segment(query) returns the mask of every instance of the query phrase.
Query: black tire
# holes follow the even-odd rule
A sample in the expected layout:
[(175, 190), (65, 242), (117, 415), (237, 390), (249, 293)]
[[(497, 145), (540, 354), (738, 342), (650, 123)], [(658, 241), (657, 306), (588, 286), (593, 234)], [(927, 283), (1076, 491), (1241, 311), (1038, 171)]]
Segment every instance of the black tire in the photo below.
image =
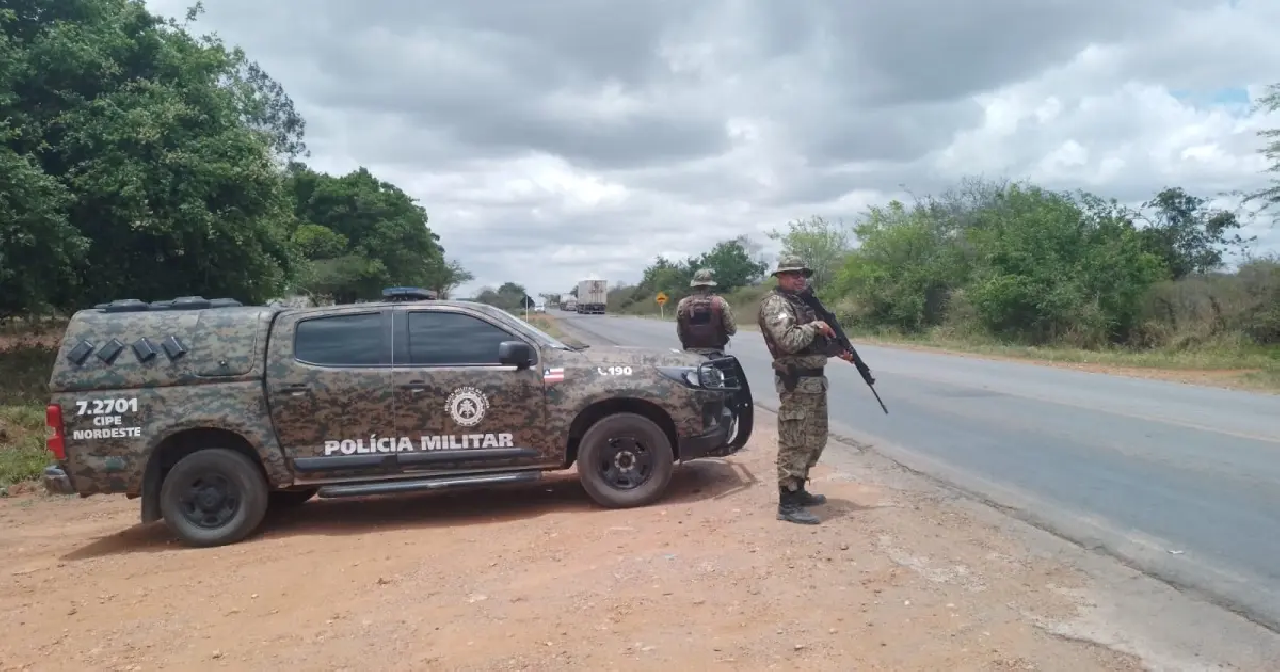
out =
[[(647, 505), (659, 499), (664, 493), (673, 475), (675, 461), (673, 448), (668, 437), (658, 425), (643, 416), (632, 413), (619, 413), (604, 418), (590, 427), (580, 442), (577, 464), (580, 481), (590, 497), (601, 506), (612, 508), (627, 508)], [(619, 469), (614, 457), (621, 454), (622, 468), (648, 466), (647, 471), (642, 468), (642, 481), (632, 487), (624, 487), (606, 473), (610, 464)], [(624, 456), (628, 453), (636, 453), (638, 448), (644, 455), (638, 460)]]
[[(231, 544), (241, 540), (256, 530), (266, 513), (268, 502), (268, 486), (258, 464), (240, 453), (224, 449), (208, 449), (191, 454), (179, 461), (166, 475), (160, 491), (160, 510), (167, 527), (187, 545), (197, 547), (211, 547)], [(205, 497), (199, 502), (202, 506), (218, 508), (217, 514), (196, 508), (195, 496)]]
[(278, 490), (270, 491), (268, 497), (268, 508), (291, 508), (302, 505), (311, 499), (317, 492), (319, 488), (309, 488), (300, 490)]

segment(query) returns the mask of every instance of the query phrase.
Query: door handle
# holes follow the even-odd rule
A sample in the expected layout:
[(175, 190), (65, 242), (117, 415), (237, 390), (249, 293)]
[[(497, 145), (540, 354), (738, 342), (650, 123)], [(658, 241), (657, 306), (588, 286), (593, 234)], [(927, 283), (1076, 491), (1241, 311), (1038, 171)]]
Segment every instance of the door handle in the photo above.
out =
[(416, 379), (410, 381), (406, 384), (400, 386), (401, 389), (408, 390), (415, 393), (424, 391), (426, 387), (426, 384), (424, 380)]
[(294, 384), (283, 387), (284, 391), (294, 396), (299, 396), (307, 393), (310, 389), (308, 385), (304, 384)]

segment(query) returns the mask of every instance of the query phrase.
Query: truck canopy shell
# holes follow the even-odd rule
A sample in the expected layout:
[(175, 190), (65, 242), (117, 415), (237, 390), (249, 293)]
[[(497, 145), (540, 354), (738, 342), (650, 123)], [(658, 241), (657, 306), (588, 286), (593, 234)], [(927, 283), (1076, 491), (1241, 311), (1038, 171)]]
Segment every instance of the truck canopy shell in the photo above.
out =
[(144, 302), (125, 299), (74, 313), (62, 341), (50, 380), (51, 392), (159, 387), (229, 381), (254, 376), (260, 372), (266, 338), (274, 317), (282, 307), (244, 306), (231, 299), (206, 300), (199, 297), (184, 297), (170, 301)]

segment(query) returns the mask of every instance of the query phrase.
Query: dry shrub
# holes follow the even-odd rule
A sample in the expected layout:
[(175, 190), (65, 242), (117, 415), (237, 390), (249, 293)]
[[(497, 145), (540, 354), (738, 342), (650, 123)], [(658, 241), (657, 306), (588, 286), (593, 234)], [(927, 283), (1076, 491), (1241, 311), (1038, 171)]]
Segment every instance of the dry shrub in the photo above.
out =
[(1133, 337), (1134, 344), (1147, 347), (1170, 347), (1181, 349), (1226, 341), (1235, 342), (1244, 339), (1260, 345), (1280, 344), (1280, 263), (1269, 259), (1245, 264), (1235, 275), (1212, 275), (1158, 283), (1149, 291), (1143, 304), (1140, 325)]

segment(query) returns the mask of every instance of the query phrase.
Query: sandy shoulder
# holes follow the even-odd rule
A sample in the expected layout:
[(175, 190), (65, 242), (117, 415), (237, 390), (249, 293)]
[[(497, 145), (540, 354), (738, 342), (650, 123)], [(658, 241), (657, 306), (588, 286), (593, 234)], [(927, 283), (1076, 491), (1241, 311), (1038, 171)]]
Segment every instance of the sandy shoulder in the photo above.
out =
[(680, 468), (666, 503), (639, 510), (607, 511), (592, 506), (572, 476), (504, 492), (306, 504), (301, 510), (271, 517), (264, 533), (234, 547), (198, 551), (179, 548), (160, 525), (136, 526), (136, 505), (121, 498), (22, 497), (0, 501), (0, 548), (7, 575), (0, 594), (6, 636), (0, 644), (2, 669), (257, 669), (286, 665), (302, 669), (462, 669), (475, 670), (654, 669), (663, 663), (697, 669), (763, 669), (770, 668), (924, 670), (949, 669), (1140, 670), (1132, 656), (1051, 634), (1041, 627), (1072, 618), (1081, 606), (1074, 590), (1086, 580), (1071, 569), (1034, 555), (951, 503), (912, 489), (851, 480), (824, 467), (816, 485), (833, 500), (817, 510), (827, 522), (814, 528), (774, 520), (772, 477), (773, 419), (767, 412), (749, 450), (725, 462), (690, 463)]

